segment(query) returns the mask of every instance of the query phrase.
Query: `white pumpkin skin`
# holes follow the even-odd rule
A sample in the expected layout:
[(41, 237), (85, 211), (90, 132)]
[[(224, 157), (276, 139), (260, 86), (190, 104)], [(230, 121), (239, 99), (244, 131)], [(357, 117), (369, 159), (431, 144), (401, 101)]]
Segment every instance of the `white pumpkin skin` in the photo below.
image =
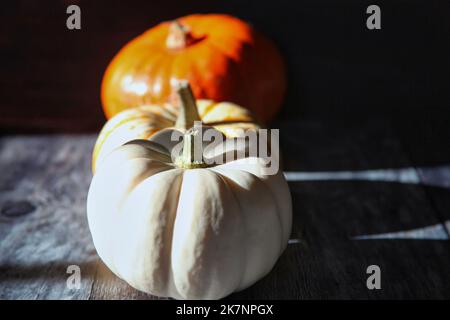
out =
[(95, 245), (100, 256), (110, 269), (137, 289), (160, 296), (190, 299), (212, 299), (224, 297), (232, 292), (246, 288), (269, 272), (286, 245), (291, 227), (291, 202), (286, 183), (280, 174), (273, 176), (262, 176), (263, 166), (251, 165), (246, 170), (232, 169), (245, 159), (206, 169), (178, 169), (154, 160), (154, 155), (142, 145), (149, 142), (139, 142), (142, 144), (127, 144), (111, 154), (93, 179), (88, 198), (88, 218)]
[(292, 216), (291, 200), (289, 190), (281, 171), (274, 175), (264, 175), (265, 168), (260, 159), (254, 158), (241, 159), (213, 167), (194, 169), (180, 169), (173, 164), (168, 153), (157, 148), (152, 141), (135, 140), (117, 149), (106, 158), (94, 176), (89, 190), (87, 208), (89, 225), (98, 254), (110, 269), (136, 289), (155, 295), (183, 299), (218, 299), (248, 287), (267, 274), (272, 268), (287, 245), (291, 230)]

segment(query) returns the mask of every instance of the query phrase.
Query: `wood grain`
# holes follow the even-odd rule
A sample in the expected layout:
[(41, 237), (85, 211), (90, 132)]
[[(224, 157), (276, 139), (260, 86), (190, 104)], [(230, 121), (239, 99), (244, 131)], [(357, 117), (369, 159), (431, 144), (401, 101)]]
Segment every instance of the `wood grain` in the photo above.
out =
[[(443, 224), (442, 217), (431, 200), (425, 185), (364, 181), (306, 181), (290, 183), (294, 209), (293, 240), (271, 273), (253, 286), (228, 298), (247, 299), (347, 299), (450, 298), (450, 242), (418, 240), (351, 240), (354, 236), (398, 231)], [(91, 178), (90, 157), (95, 135), (41, 135), (37, 136), (5, 136), (0, 139), (0, 271), (0, 299), (152, 299), (156, 298), (133, 289), (110, 272), (97, 256), (88, 230), (85, 208), (87, 189)], [(280, 123), (282, 146), (285, 151), (285, 170), (308, 172), (312, 171), (393, 168), (413, 165), (388, 124), (362, 123), (360, 128), (346, 128), (312, 121)], [(382, 273), (382, 290), (367, 290), (366, 285), (366, 267), (372, 264), (380, 265)], [(72, 264), (80, 266), (82, 277), (81, 290), (67, 289), (67, 267)], [(441, 190), (443, 197), (448, 195), (449, 190)]]
[[(85, 217), (86, 189), (90, 181), (89, 162), (93, 141), (92, 137), (80, 136), (48, 136), (32, 137), (23, 136), (1, 138), (0, 165), (2, 172), (0, 183), (0, 244), (0, 274), (0, 298), (17, 299), (87, 299), (90, 293), (97, 258), (90, 236)], [(82, 290), (68, 290), (65, 285), (69, 275), (66, 271), (69, 265), (78, 265), (82, 270)], [(8, 213), (16, 211), (14, 215)]]
[[(450, 276), (444, 270), (450, 265), (450, 243), (446, 241), (402, 240), (351, 240), (355, 235), (373, 234), (412, 229), (443, 223), (429, 200), (424, 186), (395, 183), (360, 181), (310, 181), (290, 183), (295, 213), (292, 237), (302, 239), (301, 245), (291, 245), (271, 274), (248, 290), (231, 296), (239, 298), (290, 299), (379, 299), (448, 298), (450, 290)], [(308, 121), (285, 123), (281, 126), (283, 149), (290, 151), (285, 161), (287, 171), (299, 170), (304, 172), (337, 170), (352, 170), (408, 167), (413, 165), (390, 126), (389, 122), (373, 119), (352, 128), (338, 124)], [(367, 290), (366, 285), (366, 267), (372, 264), (380, 266), (382, 273), (382, 290)]]

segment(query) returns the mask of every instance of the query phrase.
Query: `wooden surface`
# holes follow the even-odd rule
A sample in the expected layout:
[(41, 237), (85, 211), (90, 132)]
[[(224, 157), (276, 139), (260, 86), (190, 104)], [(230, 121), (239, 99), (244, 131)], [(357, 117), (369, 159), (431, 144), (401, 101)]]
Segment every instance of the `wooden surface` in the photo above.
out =
[[(450, 93), (450, 32), (448, 15), (450, 2), (422, 0), (404, 1), (381, 0), (376, 3), (382, 8), (382, 30), (370, 31), (365, 27), (366, 9), (371, 1), (349, 0), (343, 1), (323, 0), (319, 1), (263, 0), (244, 2), (238, 0), (216, 1), (197, 0), (186, 2), (172, 0), (86, 1), (53, 0), (44, 6), (34, 0), (18, 0), (2, 3), (0, 14), (0, 89), (1, 93), (0, 126), (0, 137), (0, 299), (147, 299), (151, 297), (133, 289), (113, 275), (97, 257), (87, 225), (85, 205), (90, 176), (90, 158), (95, 135), (105, 120), (101, 110), (99, 93), (103, 72), (117, 51), (131, 39), (160, 22), (195, 12), (225, 12), (246, 20), (274, 41), (285, 58), (289, 85), (284, 107), (273, 127), (280, 127), (285, 166), (294, 204), (294, 223), (291, 243), (271, 273), (252, 287), (228, 298), (293, 299), (328, 298), (382, 299), (387, 298), (450, 298), (450, 131), (448, 126)], [(82, 11), (82, 30), (72, 32), (65, 27), (68, 4), (78, 4)], [(380, 265), (382, 290), (366, 289), (366, 267), (372, 264)], [(66, 285), (68, 265), (78, 265), (81, 269), (81, 289), (71, 291)], [(30, 132), (59, 133), (52, 135), (19, 135)]]
[[(369, 120), (353, 128), (346, 126), (341, 127), (311, 120), (278, 122), (285, 159), (285, 170), (291, 178), (289, 184), (293, 198), (294, 218), (292, 241), (271, 273), (253, 286), (228, 298), (251, 299), (369, 299), (450, 298), (450, 242), (448, 237), (450, 198), (447, 169), (432, 171), (434, 167), (418, 167), (411, 157), (412, 152), (387, 122)], [(86, 216), (86, 196), (91, 177), (90, 157), (95, 135), (46, 135), (30, 136), (10, 135), (0, 137), (0, 299), (150, 299), (155, 298), (135, 290), (113, 275), (98, 258), (89, 233)], [(366, 268), (373, 264), (381, 266), (381, 290), (368, 290), (366, 286)], [(68, 265), (80, 265), (82, 282), (79, 290), (66, 288)], [(355, 237), (381, 234), (394, 233), (391, 239), (356, 240)], [(396, 181), (387, 174), (374, 175), (372, 170), (388, 170), (405, 173)], [(317, 172), (327, 172), (321, 179), (317, 179)], [(342, 175), (343, 170), (351, 173), (346, 179)], [(438, 183), (430, 184), (430, 179)]]

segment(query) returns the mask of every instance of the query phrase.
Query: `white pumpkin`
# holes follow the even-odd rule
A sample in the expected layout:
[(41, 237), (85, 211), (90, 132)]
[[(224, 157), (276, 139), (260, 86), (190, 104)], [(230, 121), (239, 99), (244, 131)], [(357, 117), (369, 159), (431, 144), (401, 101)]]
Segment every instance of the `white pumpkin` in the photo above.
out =
[[(292, 213), (290, 193), (281, 171), (274, 175), (267, 175), (264, 160), (257, 158), (246, 158), (215, 166), (205, 167), (204, 163), (194, 163), (186, 153), (195, 131), (190, 130), (186, 133), (181, 161), (172, 161), (171, 152), (174, 145), (166, 142), (168, 130), (147, 140), (134, 140), (118, 148), (105, 158), (94, 176), (89, 190), (87, 206), (88, 220), (94, 243), (100, 257), (115, 274), (137, 289), (154, 295), (184, 299), (217, 299), (250, 286), (269, 272), (287, 245), (291, 229)], [(217, 148), (203, 153), (204, 158), (217, 156)]]

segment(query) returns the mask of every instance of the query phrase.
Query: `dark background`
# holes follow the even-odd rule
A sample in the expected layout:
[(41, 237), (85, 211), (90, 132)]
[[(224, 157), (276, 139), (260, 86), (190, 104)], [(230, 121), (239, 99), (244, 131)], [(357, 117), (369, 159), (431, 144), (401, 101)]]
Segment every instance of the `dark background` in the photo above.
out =
[[(211, 12), (230, 13), (250, 22), (275, 42), (285, 58), (288, 72), (288, 92), (283, 110), (271, 126), (280, 130), (284, 170), (290, 172), (414, 168), (420, 179), (419, 183), (396, 181), (289, 181), (294, 211), (292, 238), (302, 242), (289, 246), (272, 272), (254, 286), (231, 298), (283, 299), (378, 298), (449, 298), (450, 290), (450, 195), (450, 0), (403, 0), (369, 1), (358, 0), (157, 1), (132, 0), (122, 1), (32, 1), (3, 1), (0, 5), (0, 224), (0, 284), (0, 298), (67, 298), (65, 287), (67, 264), (83, 265), (84, 289), (70, 294), (78, 298), (151, 298), (132, 289), (109, 272), (95, 253), (85, 218), (86, 193), (91, 179), (90, 162), (96, 135), (105, 121), (100, 102), (100, 85), (104, 70), (117, 51), (130, 40), (161, 21), (192, 13)], [(412, 230), (434, 226), (441, 227), (441, 238), (353, 241), (353, 236)], [(382, 291), (366, 289), (366, 266), (378, 264), (383, 271)], [(78, 3), (82, 12), (82, 29), (74, 32), (66, 28), (66, 7)], [(371, 3), (381, 6), (382, 30), (368, 30), (366, 9)], [(438, 187), (426, 180), (440, 181)]]
[[(288, 67), (289, 87), (284, 109), (277, 119), (316, 119), (344, 126), (364, 126), (366, 121), (393, 121), (400, 134), (413, 143), (423, 161), (447, 160), (450, 137), (449, 121), (450, 83), (450, 2), (445, 0), (401, 1), (312, 0), (298, 1), (235, 1), (145, 1), (141, 0), (115, 1), (79, 1), (71, 0), (33, 1), (19, 0), (2, 2), (0, 21), (0, 131), (9, 133), (28, 132), (97, 132), (105, 121), (100, 104), (100, 84), (104, 70), (117, 51), (131, 39), (159, 22), (192, 13), (211, 12), (230, 13), (250, 22), (274, 41), (284, 55)], [(80, 5), (82, 13), (82, 29), (70, 31), (66, 27), (66, 7), (71, 4)], [(368, 30), (366, 26), (366, 7), (371, 4), (380, 5), (382, 13), (382, 30)]]

